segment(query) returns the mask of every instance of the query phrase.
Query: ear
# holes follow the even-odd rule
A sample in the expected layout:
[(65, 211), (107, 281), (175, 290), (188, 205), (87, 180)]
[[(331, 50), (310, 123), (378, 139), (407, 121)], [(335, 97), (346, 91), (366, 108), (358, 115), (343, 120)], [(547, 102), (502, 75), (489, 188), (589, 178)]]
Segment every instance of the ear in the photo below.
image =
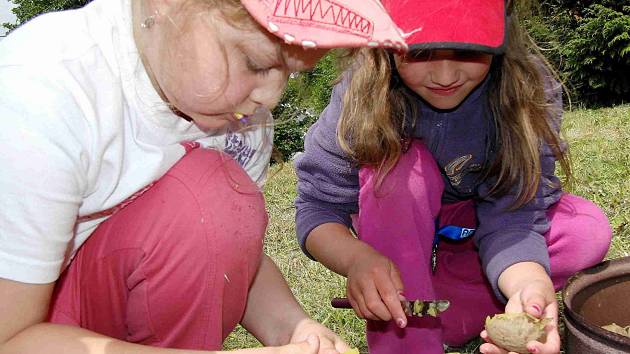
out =
[(167, 21), (169, 17), (173, 15), (175, 11), (181, 10), (181, 6), (183, 6), (184, 0), (135, 0), (140, 2), (139, 10), (140, 9), (139, 17), (141, 21), (144, 21), (145, 19), (152, 18), (155, 23), (161, 23)]

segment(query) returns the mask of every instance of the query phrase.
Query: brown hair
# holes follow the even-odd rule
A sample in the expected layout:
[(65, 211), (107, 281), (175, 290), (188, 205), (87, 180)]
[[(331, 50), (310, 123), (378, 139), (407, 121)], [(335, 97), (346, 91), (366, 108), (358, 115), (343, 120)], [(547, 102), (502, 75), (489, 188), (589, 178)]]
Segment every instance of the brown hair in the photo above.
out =
[[(488, 96), (496, 130), (495, 144), (497, 152), (492, 163), (485, 171), (485, 178), (493, 178), (495, 182), (489, 195), (502, 195), (512, 192), (517, 193), (513, 208), (518, 208), (533, 199), (541, 181), (540, 155), (543, 144), (548, 144), (562, 168), (568, 181), (570, 174), (569, 156), (562, 148), (562, 141), (553, 124), (560, 124), (550, 120), (560, 112), (553, 112), (545, 94), (545, 82), (560, 82), (557, 75), (520, 24), (519, 14), (526, 9), (516, 7), (511, 10), (508, 44), (505, 54), (494, 58), (491, 70), (491, 81), (488, 89), (498, 94)], [(385, 176), (396, 164), (402, 153), (402, 141), (408, 134), (407, 128), (403, 126), (405, 114), (409, 115), (410, 101), (414, 99), (405, 86), (396, 82), (395, 65), (386, 51), (382, 49), (362, 49), (354, 52), (355, 61), (352, 70), (352, 78), (343, 100), (343, 106), (337, 132), (340, 145), (358, 164), (375, 167), (377, 171), (376, 186), (380, 187)], [(544, 76), (552, 76), (555, 80), (549, 79)]]

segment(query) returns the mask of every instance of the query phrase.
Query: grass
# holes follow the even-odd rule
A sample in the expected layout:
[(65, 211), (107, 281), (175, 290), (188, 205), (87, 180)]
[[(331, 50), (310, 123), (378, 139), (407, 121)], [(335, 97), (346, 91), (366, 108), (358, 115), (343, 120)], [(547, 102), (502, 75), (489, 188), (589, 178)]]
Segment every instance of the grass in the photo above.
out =
[[(575, 182), (568, 191), (585, 197), (597, 203), (608, 214), (613, 230), (613, 242), (607, 258), (617, 258), (630, 255), (630, 104), (613, 108), (593, 110), (576, 110), (565, 114), (564, 133), (569, 143)], [(351, 345), (359, 348), (362, 353), (367, 353), (364, 331), (364, 322), (355, 317), (351, 310), (339, 310), (331, 308), (329, 302), (332, 297), (345, 295), (345, 279), (329, 271), (321, 265), (306, 258), (299, 248), (295, 238), (294, 207), (296, 178), (293, 168), (286, 163), (279, 171), (277, 166), (265, 189), (270, 222), (266, 239), (265, 250), (276, 262), (285, 276), (293, 292), (308, 313), (313, 317), (338, 333)], [(239, 327), (226, 341), (224, 347), (230, 349), (258, 346), (257, 340)], [(462, 349), (462, 353), (475, 353), (480, 343), (473, 340), (466, 348)]]

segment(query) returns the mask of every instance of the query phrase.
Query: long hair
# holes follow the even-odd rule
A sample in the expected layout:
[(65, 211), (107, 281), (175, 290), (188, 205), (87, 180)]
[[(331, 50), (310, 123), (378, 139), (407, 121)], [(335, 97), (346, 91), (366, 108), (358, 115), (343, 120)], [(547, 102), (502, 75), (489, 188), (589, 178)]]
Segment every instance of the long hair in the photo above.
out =
[(358, 164), (372, 167), (377, 170), (377, 187), (381, 184), (382, 180), (395, 165), (403, 151), (403, 145), (402, 141), (408, 128), (405, 124), (405, 118), (412, 106), (413, 93), (401, 83), (395, 72), (393, 58), (384, 49), (360, 49), (352, 51), (349, 56), (355, 59), (352, 70), (352, 78), (343, 100), (343, 106), (337, 130), (337, 138), (341, 148), (351, 156)]
[[(504, 55), (495, 56), (491, 69), (489, 87), (489, 103), (496, 129), (495, 142), (496, 154), (485, 172), (485, 178), (491, 178), (495, 182), (488, 195), (499, 196), (511, 193), (516, 194), (512, 208), (518, 208), (533, 199), (541, 181), (541, 170), (540, 157), (543, 144), (548, 144), (562, 168), (567, 181), (571, 173), (568, 154), (562, 147), (562, 141), (552, 119), (561, 113), (554, 111), (545, 94), (545, 85), (551, 83), (561, 85), (556, 73), (521, 26), (519, 17), (526, 8), (511, 5), (507, 47)], [(352, 78), (343, 100), (344, 105), (338, 125), (337, 138), (342, 149), (360, 165), (376, 168), (376, 184), (377, 190), (385, 177), (397, 163), (403, 151), (403, 140), (408, 132), (403, 120), (412, 105), (410, 100), (417, 100), (402, 83), (397, 82), (394, 64), (384, 49), (362, 49), (355, 52)]]

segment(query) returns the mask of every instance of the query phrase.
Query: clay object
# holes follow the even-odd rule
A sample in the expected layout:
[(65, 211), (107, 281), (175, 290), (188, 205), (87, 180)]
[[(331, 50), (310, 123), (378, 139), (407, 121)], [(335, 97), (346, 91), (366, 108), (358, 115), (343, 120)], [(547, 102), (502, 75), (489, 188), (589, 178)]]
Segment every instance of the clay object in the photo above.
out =
[(358, 350), (359, 349), (353, 348), (355, 349), (351, 349), (343, 353), (344, 354), (360, 354)]
[(529, 353), (525, 345), (530, 341), (546, 342), (546, 333), (544, 329), (545, 325), (549, 322), (549, 319), (538, 319), (526, 313), (505, 313), (503, 314), (498, 314), (492, 317), (487, 317), (485, 323), (485, 328), (492, 342), (501, 347), (507, 350), (519, 353)]

